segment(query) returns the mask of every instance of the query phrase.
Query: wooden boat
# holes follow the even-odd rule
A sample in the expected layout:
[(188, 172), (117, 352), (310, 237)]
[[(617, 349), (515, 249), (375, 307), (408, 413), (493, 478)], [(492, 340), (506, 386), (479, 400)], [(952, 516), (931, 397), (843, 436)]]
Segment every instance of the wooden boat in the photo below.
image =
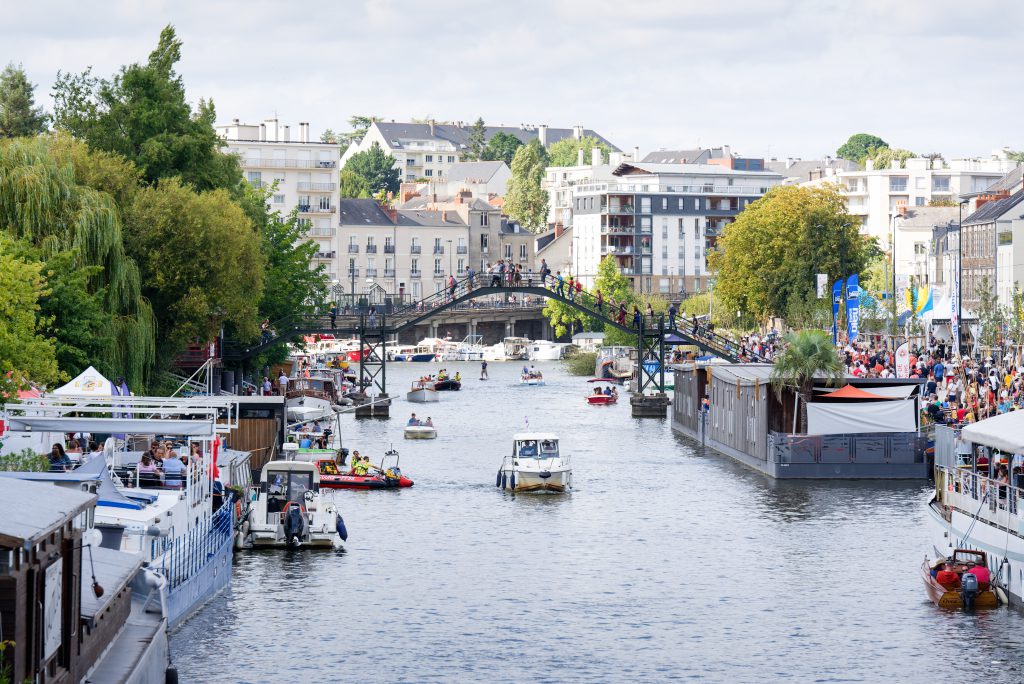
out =
[(965, 579), (973, 566), (987, 567), (987, 554), (983, 551), (968, 549), (956, 549), (951, 557), (943, 558), (933, 561), (926, 558), (921, 567), (921, 573), (929, 598), (941, 608), (952, 609), (989, 609), (998, 607), (999, 601), (995, 588), (990, 582), (977, 583), (972, 575), (970, 579)]
[(436, 402), (440, 401), (439, 393), (434, 389), (432, 381), (414, 381), (409, 392), (407, 394), (407, 400), (414, 403), (423, 403)]

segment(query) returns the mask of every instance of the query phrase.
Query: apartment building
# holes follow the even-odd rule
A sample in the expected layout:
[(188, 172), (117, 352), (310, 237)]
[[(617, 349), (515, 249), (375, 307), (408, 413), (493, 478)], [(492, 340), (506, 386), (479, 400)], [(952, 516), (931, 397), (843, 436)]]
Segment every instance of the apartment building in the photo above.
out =
[(591, 285), (598, 265), (607, 254), (614, 256), (622, 273), (630, 277), (637, 291), (671, 294), (705, 291), (709, 283), (706, 255), (725, 226), (734, 220), (737, 214), (783, 179), (772, 172), (736, 170), (719, 165), (636, 163), (622, 163), (612, 172), (613, 180), (597, 180), (573, 188), (572, 225), (577, 252), (574, 259), (584, 283)]
[(984, 191), (1019, 164), (1003, 158), (983, 159), (961, 159), (945, 162), (940, 159), (910, 158), (901, 169), (896, 161), (891, 168), (874, 169), (869, 159), (864, 170), (840, 171), (824, 181), (837, 183), (847, 200), (848, 211), (861, 219), (864, 233), (878, 239), (883, 248), (889, 244), (895, 218), (899, 215), (900, 207), (923, 207), (935, 200), (958, 203), (960, 196)]
[(622, 163), (634, 161), (639, 155), (635, 148), (633, 153), (614, 152), (610, 154), (608, 163), (603, 163), (603, 157), (600, 150), (592, 150), (590, 159), (585, 159), (581, 149), (578, 153), (576, 166), (559, 167), (551, 166), (546, 169), (542, 185), (549, 197), (548, 208), (548, 223), (552, 230), (559, 226), (568, 230), (573, 224), (573, 211), (575, 204), (576, 189), (598, 182), (607, 182), (615, 180), (614, 172)]
[[(371, 124), (362, 140), (349, 146), (341, 158), (343, 165), (353, 154), (369, 150), (375, 142), (386, 152), (395, 158), (395, 165), (402, 173), (402, 179), (409, 181), (421, 178), (434, 179), (448, 178), (453, 165), (463, 161), (469, 146), (469, 138), (472, 127), (471, 122), (438, 123), (431, 120), (426, 123), (376, 122)], [(486, 126), (484, 139), (488, 141), (499, 132), (515, 136), (525, 144), (536, 138), (545, 147), (566, 138), (594, 137), (606, 143), (614, 150), (619, 149), (595, 131), (579, 126), (568, 128), (550, 128), (546, 125), (532, 125), (522, 124), (518, 126)]]
[(959, 206), (915, 206), (913, 207), (901, 207), (895, 220), (895, 254), (890, 254), (890, 259), (894, 259), (898, 290), (907, 287), (911, 278), (921, 285), (930, 283), (936, 276), (933, 270), (930, 257), (934, 251), (935, 230), (937, 226), (956, 225), (959, 219)]
[(859, 166), (854, 162), (844, 159), (838, 159), (827, 156), (822, 159), (804, 160), (799, 158), (773, 159), (764, 162), (765, 169), (779, 174), (784, 177), (783, 185), (790, 185), (822, 180), (835, 180), (836, 173), (855, 171), (859, 170)]
[(217, 133), (226, 141), (228, 151), (239, 156), (246, 179), (256, 187), (276, 186), (270, 198), (270, 206), (285, 216), (297, 208), (300, 222), (306, 226), (309, 238), (316, 241), (318, 248), (314, 263), (324, 265), (330, 279), (336, 279), (339, 273), (337, 225), (337, 215), (340, 197), (339, 176), (340, 148), (336, 144), (323, 143), (310, 138), (309, 123), (300, 123), (295, 136), (290, 126), (269, 118), (260, 124), (244, 124), (235, 118), (230, 124), (216, 126)]
[(1011, 194), (1005, 190), (1000, 192), (980, 195), (973, 200), (973, 212), (963, 220), (962, 233), (963, 244), (962, 263), (961, 295), (965, 318), (972, 317), (977, 314), (981, 281), (986, 278), (989, 286), (995, 291), (1002, 306), (1011, 306), (1013, 285), (1024, 281), (1024, 190), (1019, 190)]
[(470, 229), (457, 211), (410, 209), (396, 209), (384, 206), (372, 199), (342, 199), (340, 203), (340, 222), (339, 233), (342, 246), (342, 266), (336, 287), (344, 294), (362, 294), (380, 286), (389, 295), (418, 299), (439, 291), (445, 286), (448, 275), (465, 276), (469, 263)]

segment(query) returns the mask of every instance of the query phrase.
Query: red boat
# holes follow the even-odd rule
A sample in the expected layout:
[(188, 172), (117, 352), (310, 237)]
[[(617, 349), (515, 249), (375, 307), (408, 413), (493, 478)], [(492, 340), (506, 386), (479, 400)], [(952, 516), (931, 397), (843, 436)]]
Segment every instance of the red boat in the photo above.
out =
[[(618, 395), (617, 389), (613, 387), (610, 394), (603, 392), (600, 387), (595, 387), (595, 391), (587, 396), (588, 405), (611, 405), (617, 403)], [(597, 383), (608, 382), (609, 385), (616, 384), (614, 381), (600, 378), (595, 378), (587, 381), (591, 383)]]
[[(340, 472), (334, 460), (324, 459), (315, 462), (320, 473), (320, 488), (343, 489), (391, 489), (409, 487), (413, 486), (414, 482), (402, 474), (397, 464), (390, 467), (384, 467), (376, 473), (363, 475), (357, 475)], [(392, 451), (387, 453), (392, 456)]]

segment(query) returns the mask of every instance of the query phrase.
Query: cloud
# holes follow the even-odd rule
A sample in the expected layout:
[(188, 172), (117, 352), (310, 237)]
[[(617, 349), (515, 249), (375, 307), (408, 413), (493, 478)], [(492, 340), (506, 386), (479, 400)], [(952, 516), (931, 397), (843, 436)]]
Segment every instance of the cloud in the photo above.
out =
[(995, 146), (1024, 147), (1016, 122), (1024, 97), (1013, 87), (1012, 72), (1024, 17), (1024, 4), (975, 0), (968, 6), (949, 0), (861, 0), (736, 0), (715, 3), (674, 0), (521, 0), (510, 2), (375, 0), (291, 4), (258, 0), (64, 2), (11, 4), (0, 30), (0, 61), (23, 62), (45, 105), (56, 70), (79, 71), (92, 64), (97, 74), (111, 74), (123, 63), (145, 60), (164, 24), (174, 23), (184, 44), (180, 69), (191, 99), (213, 97), (221, 119), (258, 120), (275, 113), (289, 122), (310, 121), (313, 129), (343, 129), (351, 114), (365, 113), (398, 119), (431, 115), (440, 120), (484, 120), (508, 124), (586, 125), (625, 147), (657, 148), (728, 143), (745, 154), (810, 157), (830, 153), (853, 132), (868, 131), (916, 151), (942, 151), (948, 156), (987, 154)]

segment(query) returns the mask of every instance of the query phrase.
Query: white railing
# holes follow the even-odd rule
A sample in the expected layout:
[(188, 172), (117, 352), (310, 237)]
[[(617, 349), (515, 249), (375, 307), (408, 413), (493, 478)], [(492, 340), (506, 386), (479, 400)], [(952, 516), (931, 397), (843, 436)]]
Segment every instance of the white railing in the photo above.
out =
[(769, 186), (702, 184), (654, 184), (595, 183), (586, 185), (582, 185), (577, 189), (576, 194), (609, 192), (614, 193), (659, 193), (682, 194), (711, 195), (763, 195), (769, 190)]
[(299, 182), (297, 185), (297, 190), (302, 191), (332, 192), (337, 186), (331, 183), (303, 182)]
[(249, 168), (336, 168), (338, 162), (334, 161), (308, 160), (284, 159), (277, 159), (255, 158), (243, 157), (241, 160), (241, 166)]
[(1019, 533), (1022, 520), (1021, 510), (1024, 505), (1024, 489), (1003, 483), (966, 469), (954, 469), (942, 467), (937, 469), (944, 474), (942, 501), (945, 505), (958, 510), (964, 514), (1008, 530), (1012, 533)]

